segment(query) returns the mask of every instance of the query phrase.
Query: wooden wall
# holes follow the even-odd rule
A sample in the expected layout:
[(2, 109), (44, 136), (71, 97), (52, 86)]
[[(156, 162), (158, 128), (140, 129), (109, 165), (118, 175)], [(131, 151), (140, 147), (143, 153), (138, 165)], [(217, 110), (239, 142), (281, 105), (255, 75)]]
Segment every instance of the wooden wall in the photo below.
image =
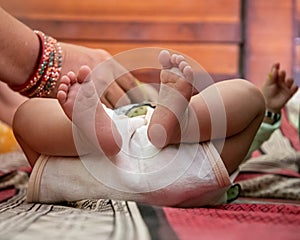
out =
[(235, 77), (245, 77), (259, 86), (270, 69), (271, 64), (275, 61), (280, 61), (289, 74), (292, 73), (294, 41), (293, 13), (295, 5), (295, 0), (272, 0), (268, 1), (256, 0), (177, 0), (169, 1), (153, 0), (149, 1), (133, 0), (63, 0), (59, 1), (41, 0), (0, 0), (0, 5), (10, 13), (34, 29), (39, 29), (63, 41), (98, 48), (104, 48), (114, 55), (125, 50), (142, 47), (162, 47), (176, 50), (185, 53), (197, 61), (217, 80)]
[(295, 19), (295, 42), (294, 40), (295, 46), (295, 52), (294, 50), (295, 56), (294, 54), (295, 60), (293, 66), (293, 72), (298, 86), (300, 86), (300, 0), (296, 0), (296, 4)]
[(283, 69), (287, 71), (287, 76), (292, 76), (293, 71), (292, 71), (294, 60), (293, 56), (295, 51), (294, 46), (294, 29), (295, 17), (294, 19), (295, 4), (295, 0), (271, 0), (267, 1), (255, 0), (248, 0), (245, 4), (245, 45), (243, 58), (245, 59), (244, 63), (245, 77), (257, 85), (261, 85), (270, 70), (271, 66), (274, 62), (280, 62)]
[(241, 42), (240, 9), (240, 0), (216, 0), (212, 1), (186, 0), (163, 1), (159, 0), (144, 1), (138, 0), (84, 0), (63, 0), (55, 4), (49, 0), (28, 0), (24, 1), (16, 0), (0, 0), (1, 6), (9, 12), (34, 29), (39, 29), (63, 41), (75, 43), (97, 48), (103, 48), (114, 54), (129, 49), (141, 47), (163, 47), (183, 52), (196, 60), (210, 73), (217, 79), (239, 76), (239, 47)]

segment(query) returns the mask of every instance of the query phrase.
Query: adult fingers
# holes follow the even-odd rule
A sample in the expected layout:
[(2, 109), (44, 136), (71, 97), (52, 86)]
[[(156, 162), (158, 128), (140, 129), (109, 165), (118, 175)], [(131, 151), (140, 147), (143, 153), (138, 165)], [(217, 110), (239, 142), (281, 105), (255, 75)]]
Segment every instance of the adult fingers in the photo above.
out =
[(134, 103), (141, 102), (145, 100), (145, 95), (141, 88), (139, 86), (140, 83), (139, 82), (131, 73), (127, 72), (128, 73), (124, 73), (123, 75), (116, 79), (116, 82), (119, 86), (125, 92), (132, 103)]
[(127, 94), (122, 87), (121, 88), (117, 82), (113, 82), (113, 83), (109, 85), (109, 86), (102, 95), (101, 97), (101, 101), (108, 107), (113, 109), (121, 106), (126, 105), (131, 103), (131, 101)]

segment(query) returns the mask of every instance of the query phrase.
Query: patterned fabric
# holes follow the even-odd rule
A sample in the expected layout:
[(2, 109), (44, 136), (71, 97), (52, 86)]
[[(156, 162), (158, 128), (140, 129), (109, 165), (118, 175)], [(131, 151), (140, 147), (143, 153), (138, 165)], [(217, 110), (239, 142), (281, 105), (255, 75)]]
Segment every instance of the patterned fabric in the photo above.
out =
[(25, 202), (26, 190), (20, 190), (16, 195), (7, 201), (0, 204), (0, 225), (1, 239), (45, 239), (71, 239), (69, 240), (83, 239), (87, 240), (92, 239), (114, 239), (118, 240), (133, 239), (137, 239), (146, 240), (150, 239), (148, 230), (141, 216), (135, 203), (122, 201), (100, 200), (87, 200), (76, 203), (70, 203), (63, 205), (29, 204)]
[(272, 135), (270, 139), (261, 146), (260, 153), (257, 157), (251, 158), (240, 166), (240, 173), (236, 181), (240, 184), (241, 188), (240, 196), (244, 197), (265, 198), (270, 198), (294, 200), (300, 201), (300, 162), (299, 141), (297, 134), (297, 130), (287, 122), (287, 118), (285, 114), (283, 114), (282, 125), (281, 129), (276, 130)]
[(293, 178), (272, 174), (265, 174), (267, 175), (259, 176), (250, 180), (245, 181), (241, 181), (240, 183), (242, 190), (240, 196), (246, 197), (265, 198), (271, 198), (295, 200), (300, 201), (300, 178)]
[(276, 204), (229, 204), (214, 208), (181, 209), (167, 208), (163, 209), (169, 225), (179, 239), (197, 240), (200, 239), (211, 240), (220, 239), (224, 240), (239, 239), (279, 239), (299, 239), (300, 235), (299, 229), (300, 219), (300, 206)]

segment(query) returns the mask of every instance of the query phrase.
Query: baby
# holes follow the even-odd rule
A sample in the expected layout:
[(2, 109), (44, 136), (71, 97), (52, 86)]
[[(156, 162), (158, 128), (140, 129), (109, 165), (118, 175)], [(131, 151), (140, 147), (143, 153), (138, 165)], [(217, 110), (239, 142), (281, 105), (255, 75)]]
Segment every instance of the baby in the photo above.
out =
[[(142, 115), (130, 117), (105, 107), (100, 101), (97, 93), (104, 90), (94, 88), (93, 72), (84, 65), (77, 74), (70, 72), (61, 78), (57, 96), (59, 104), (53, 99), (32, 99), (21, 106), (16, 113), (14, 128), (17, 138), (33, 169), (30, 179), (28, 193), (28, 201), (50, 202), (71, 201), (87, 198), (104, 198), (129, 200), (158, 205), (190, 207), (219, 204), (226, 201), (226, 191), (231, 185), (230, 177), (242, 162), (261, 123), (264, 115), (264, 99), (260, 91), (248, 81), (236, 79), (215, 83), (194, 95), (193, 83), (197, 80), (192, 68), (182, 55), (172, 54), (165, 50), (159, 53), (158, 59), (162, 67), (161, 74), (161, 81), (158, 99), (155, 108), (150, 104), (143, 104), (145, 110)], [(109, 74), (109, 69), (102, 75)], [(217, 100), (221, 98), (221, 105)]]

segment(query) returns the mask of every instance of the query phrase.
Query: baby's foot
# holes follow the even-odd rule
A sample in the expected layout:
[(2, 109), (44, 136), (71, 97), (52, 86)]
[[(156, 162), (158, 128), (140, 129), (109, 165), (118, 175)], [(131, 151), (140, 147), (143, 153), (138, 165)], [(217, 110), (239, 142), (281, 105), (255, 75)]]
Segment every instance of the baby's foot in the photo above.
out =
[(157, 106), (152, 116), (148, 131), (148, 136), (153, 145), (159, 147), (163, 147), (171, 143), (179, 143), (181, 140), (181, 127), (180, 125), (184, 117), (186, 117), (186, 110), (192, 96), (193, 88), (192, 81), (193, 83), (193, 72), (191, 66), (187, 63), (182, 55), (178, 55), (176, 54), (170, 55), (168, 51), (164, 50), (159, 53), (159, 61), (162, 66), (161, 75), (161, 86), (160, 88)]
[[(100, 101), (93, 83), (90, 77), (88, 77), (91, 72), (90, 68), (86, 66), (82, 66), (79, 71), (77, 77), (74, 72), (70, 72), (61, 78), (60, 83), (58, 87), (57, 98), (62, 108), (66, 115), (84, 134), (96, 147), (100, 146), (105, 155), (110, 156), (116, 155), (120, 150), (119, 146), (121, 139), (111, 119), (105, 111)], [(96, 141), (92, 136), (96, 136)], [(76, 103), (75, 111), (74, 113), (74, 107)]]
[[(191, 66), (187, 63), (182, 55), (172, 54), (172, 57), (167, 50), (162, 50), (159, 55), (159, 61), (162, 66), (161, 75), (161, 83), (167, 86), (172, 89), (177, 90), (184, 97), (189, 101), (192, 95), (193, 85), (192, 87), (193, 81), (193, 72)], [(160, 96), (164, 98), (164, 95)]]
[[(81, 85), (91, 71), (89, 67), (85, 66), (82, 66), (79, 71), (79, 73), (77, 77), (74, 72), (70, 71), (67, 75), (62, 76), (58, 87), (57, 98), (62, 108), (67, 116), (70, 120), (73, 120), (73, 109), (75, 102), (76, 98), (81, 87)], [(86, 80), (86, 84), (90, 81)], [(87, 92), (91, 92), (93, 91), (89, 91)]]

